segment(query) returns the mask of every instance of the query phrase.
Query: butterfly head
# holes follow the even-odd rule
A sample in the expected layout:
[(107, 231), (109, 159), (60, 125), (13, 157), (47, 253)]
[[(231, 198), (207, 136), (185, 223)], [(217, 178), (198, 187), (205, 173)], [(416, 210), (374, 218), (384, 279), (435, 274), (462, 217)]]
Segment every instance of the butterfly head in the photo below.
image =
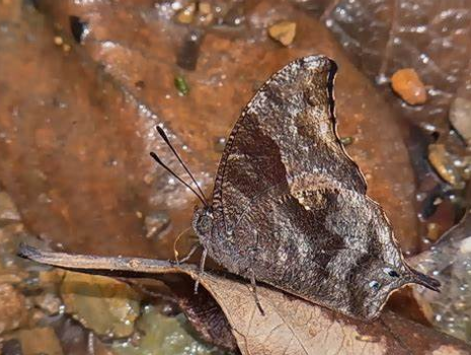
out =
[(370, 233), (376, 236), (370, 240), (381, 241), (384, 237), (395, 242), (389, 244), (384, 243), (378, 244), (374, 243), (370, 244), (368, 262), (365, 263), (356, 271), (355, 282), (361, 285), (361, 291), (362, 297), (360, 297), (365, 318), (370, 318), (376, 316), (391, 293), (396, 290), (408, 284), (418, 284), (435, 291), (439, 291), (440, 283), (436, 280), (413, 269), (406, 263), (400, 250), (394, 240), (393, 232), (385, 215), (380, 213), (375, 220), (376, 223), (370, 223), (371, 228)]
[(380, 310), (391, 293), (407, 284), (417, 283), (438, 292), (439, 282), (410, 268), (405, 263), (393, 265), (389, 264), (384, 261), (378, 260), (368, 265), (367, 270), (362, 270), (355, 280), (361, 285), (360, 292), (357, 296), (357, 301), (361, 303), (357, 309), (361, 309), (363, 313), (361, 316), (368, 319), (374, 318), (378, 315)]
[(193, 228), (195, 232), (199, 238), (204, 238), (210, 235), (212, 231), (214, 223), (214, 217), (212, 207), (208, 206), (205, 206), (200, 208), (196, 208), (193, 218)]

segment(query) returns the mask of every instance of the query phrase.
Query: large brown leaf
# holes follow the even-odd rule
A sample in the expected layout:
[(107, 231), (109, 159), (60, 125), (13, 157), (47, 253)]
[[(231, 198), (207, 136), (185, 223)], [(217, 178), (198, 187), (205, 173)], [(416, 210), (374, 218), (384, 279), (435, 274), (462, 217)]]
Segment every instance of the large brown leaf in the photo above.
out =
[[(370, 195), (384, 206), (393, 223), (402, 248), (409, 253), (417, 251), (419, 244), (414, 206), (414, 182), (407, 152), (393, 114), (379, 94), (350, 62), (324, 26), (286, 1), (253, 1), (247, 7), (244, 25), (237, 27), (208, 29), (201, 45), (196, 71), (184, 71), (176, 65), (177, 52), (192, 29), (175, 23), (171, 9), (163, 4), (143, 0), (111, 2), (40, 1), (46, 8), (47, 18), (18, 4), (15, 21), (5, 16), (5, 31), (0, 40), (0, 84), (2, 91), (0, 102), (0, 128), (5, 138), (0, 141), (0, 179), (17, 204), (27, 224), (32, 231), (71, 250), (91, 253), (171, 256), (172, 238), (145, 239), (145, 218), (164, 213), (170, 220), (170, 226), (162, 236), (175, 236), (189, 225), (195, 200), (186, 190), (169, 182), (169, 176), (160, 170), (156, 172), (147, 152), (155, 148), (172, 167), (180, 171), (157, 139), (153, 126), (159, 123), (170, 129), (173, 140), (206, 189), (211, 189), (220, 154), (214, 150), (214, 142), (227, 134), (256, 86), (292, 59), (310, 54), (322, 53), (330, 56), (341, 65), (335, 90), (341, 136), (354, 136), (354, 143), (347, 148), (367, 176)], [(298, 24), (296, 39), (290, 48), (282, 47), (267, 36), (266, 29), (272, 23), (285, 18), (295, 19)], [(71, 15), (86, 23), (87, 34), (79, 45), (73, 38), (71, 31)], [(184, 97), (178, 95), (173, 82), (176, 74), (183, 74), (190, 86), (190, 94)], [(66, 51), (54, 44), (54, 36), (58, 36), (72, 48)]]
[(156, 260), (135, 258), (113, 258), (77, 255), (39, 251), (31, 247), (23, 246), (20, 252), (23, 256), (39, 262), (86, 272), (140, 276), (175, 274), (188, 276), (192, 279), (199, 281), (219, 305), (226, 318), (242, 355), (280, 354), (349, 354), (353, 355), (364, 354), (374, 355), (379, 354), (397, 355), (408, 354), (431, 354), (435, 355), (456, 354), (462, 355), (471, 353), (471, 348), (457, 340), (387, 312), (374, 322), (368, 323), (352, 319), (268, 287), (259, 285), (257, 289), (259, 300), (265, 314), (261, 314), (254, 300), (254, 296), (250, 285), (227, 274), (199, 273), (195, 267), (190, 265), (175, 266), (168, 262)]

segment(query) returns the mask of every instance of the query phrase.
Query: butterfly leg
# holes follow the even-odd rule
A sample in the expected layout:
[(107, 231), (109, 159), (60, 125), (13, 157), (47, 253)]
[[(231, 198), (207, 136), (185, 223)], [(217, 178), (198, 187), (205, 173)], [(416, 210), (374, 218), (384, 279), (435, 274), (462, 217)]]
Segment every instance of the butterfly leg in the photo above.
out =
[[(258, 297), (256, 280), (255, 277), (255, 273), (253, 269), (249, 268), (248, 270), (250, 274), (250, 278), (252, 289), (252, 290), (257, 307), (262, 315), (266, 314), (265, 313), (262, 308)], [(257, 233), (256, 238), (255, 246), (251, 251), (251, 265), (253, 265), (254, 264), (256, 255), (258, 251), (259, 237)]]
[(203, 252), (200, 261), (200, 268), (199, 266), (200, 275), (198, 275), (198, 277), (195, 281), (194, 292), (196, 294), (198, 293), (198, 289), (200, 281), (199, 280), (199, 276), (203, 274), (204, 274), (204, 268), (207, 255), (207, 251), (205, 247), (203, 250)]
[(255, 302), (262, 316), (266, 315), (265, 314), (258, 297), (256, 280), (255, 278), (255, 274), (253, 270), (254, 269), (249, 269), (250, 274), (251, 274), (250, 278), (252, 289), (252, 290), (254, 296)]
[(198, 243), (197, 243), (193, 245), (187, 255), (181, 259), (178, 259), (176, 255), (175, 258), (174, 264), (178, 265), (182, 264), (188, 261), (198, 249), (201, 245)]

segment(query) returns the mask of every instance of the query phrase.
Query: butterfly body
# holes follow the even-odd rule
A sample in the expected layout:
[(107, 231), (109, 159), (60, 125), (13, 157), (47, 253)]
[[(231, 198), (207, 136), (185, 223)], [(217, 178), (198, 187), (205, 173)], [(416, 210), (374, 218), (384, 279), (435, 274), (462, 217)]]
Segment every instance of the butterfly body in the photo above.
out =
[(243, 112), (229, 138), (221, 160), (214, 188), (212, 205), (195, 211), (193, 226), (208, 255), (231, 272), (253, 281), (264, 282), (290, 293), (357, 318), (371, 319), (377, 316), (390, 293), (408, 283), (419, 283), (432, 288), (439, 286), (436, 281), (411, 269), (404, 261), (394, 239), (392, 228), (380, 206), (366, 196), (366, 183), (356, 164), (346, 154), (336, 134), (334, 117), (333, 84), (336, 66), (331, 59), (321, 56), (310, 56), (293, 61), (271, 77), (259, 90)]

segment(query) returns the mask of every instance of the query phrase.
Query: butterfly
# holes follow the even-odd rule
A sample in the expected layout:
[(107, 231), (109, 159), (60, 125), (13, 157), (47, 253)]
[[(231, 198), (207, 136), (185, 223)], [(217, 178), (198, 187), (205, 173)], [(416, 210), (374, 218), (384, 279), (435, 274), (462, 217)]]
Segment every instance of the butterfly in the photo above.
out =
[(345, 151), (336, 133), (333, 87), (337, 66), (334, 61), (324, 56), (309, 56), (295, 60), (271, 76), (257, 92), (245, 108), (230, 134), (218, 168), (211, 204), (206, 203), (194, 212), (193, 227), (204, 249), (202, 263), (207, 255), (230, 272), (251, 281), (253, 285), (260, 281), (294, 295), (352, 317), (368, 320), (377, 318), (390, 293), (407, 284), (416, 283), (437, 291), (440, 282), (415, 270), (407, 265), (395, 240), (391, 225), (380, 205), (366, 195), (367, 188), (365, 180), (358, 167)]

